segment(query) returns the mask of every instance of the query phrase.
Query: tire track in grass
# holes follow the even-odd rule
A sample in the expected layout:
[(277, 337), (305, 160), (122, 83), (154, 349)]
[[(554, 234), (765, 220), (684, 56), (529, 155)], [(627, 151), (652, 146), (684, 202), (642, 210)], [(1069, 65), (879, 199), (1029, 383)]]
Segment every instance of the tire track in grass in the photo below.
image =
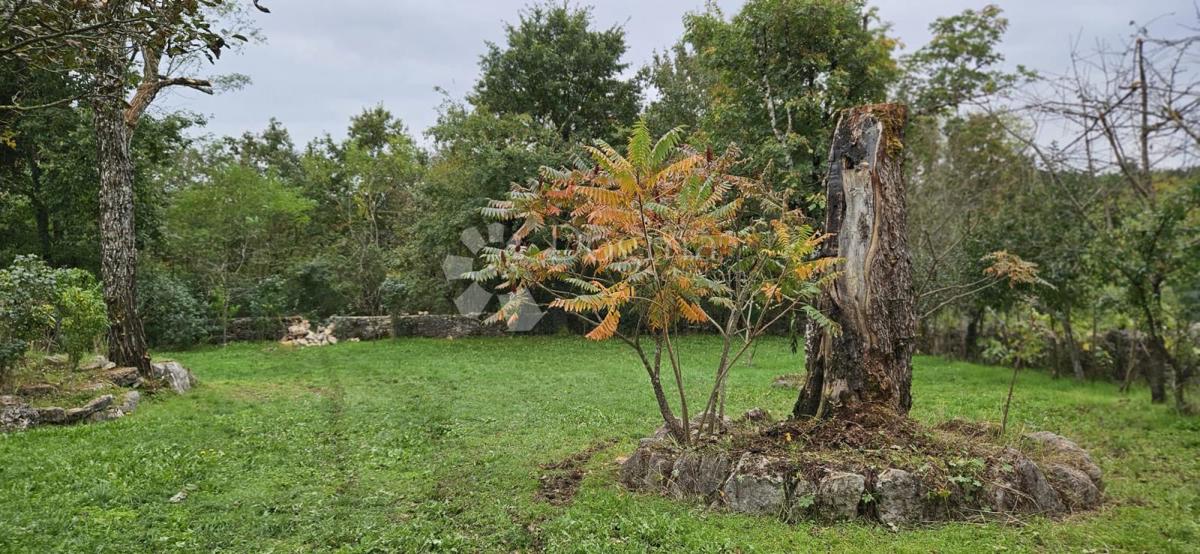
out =
[(320, 433), (320, 442), (322, 446), (322, 455), (330, 472), (327, 479), (330, 494), (314, 540), (320, 541), (325, 547), (338, 547), (356, 544), (358, 537), (352, 535), (354, 515), (358, 508), (357, 500), (361, 495), (354, 493), (358, 483), (358, 474), (352, 463), (349, 443), (351, 434), (348, 427), (345, 388), (334, 353), (320, 348), (316, 354), (325, 386), (313, 391), (325, 399), (325, 427)]

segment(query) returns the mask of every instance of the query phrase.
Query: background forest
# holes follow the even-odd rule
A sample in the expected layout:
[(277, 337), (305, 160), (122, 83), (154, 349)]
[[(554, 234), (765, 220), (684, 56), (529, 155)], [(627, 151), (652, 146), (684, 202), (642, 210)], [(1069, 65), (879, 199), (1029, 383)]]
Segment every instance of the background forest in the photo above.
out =
[[(1185, 385), (1196, 378), (1200, 354), (1200, 185), (1195, 166), (1200, 137), (1199, 17), (1159, 21), (1103, 46), (1074, 53), (1074, 70), (1066, 75), (1040, 75), (1023, 68), (1006, 71), (1001, 47), (1007, 23), (999, 6), (948, 14), (931, 22), (932, 41), (900, 57), (888, 27), (864, 2), (837, 0), (751, 0), (735, 14), (712, 8), (685, 16), (685, 34), (644, 68), (627, 67), (623, 29), (596, 27), (587, 7), (555, 3), (530, 6), (506, 27), (504, 43), (488, 44), (471, 94), (446, 100), (422, 142), (384, 106), (367, 106), (347, 123), (347, 136), (294, 144), (284, 121), (238, 136), (197, 138), (205, 119), (187, 111), (146, 112), (133, 138), (138, 304), (152, 348), (179, 348), (223, 340), (234, 318), (456, 312), (454, 301), (468, 283), (447, 278), (443, 260), (470, 254), (461, 233), (487, 224), (479, 209), (545, 167), (567, 166), (597, 139), (620, 145), (640, 117), (656, 137), (677, 126), (697, 149), (739, 146), (746, 160), (736, 171), (762, 179), (805, 210), (815, 225), (824, 219), (822, 187), (831, 133), (841, 109), (891, 99), (911, 106), (905, 142), (909, 224), (922, 351), (1034, 367), (1079, 379), (1148, 380), (1154, 400), (1186, 405)], [(0, 266), (31, 267), (31, 254), (53, 267), (100, 273), (97, 149), (90, 103), (59, 101), (76, 84), (71, 75), (0, 54)], [(565, 329), (562, 318), (545, 318), (536, 331), (550, 333)]]

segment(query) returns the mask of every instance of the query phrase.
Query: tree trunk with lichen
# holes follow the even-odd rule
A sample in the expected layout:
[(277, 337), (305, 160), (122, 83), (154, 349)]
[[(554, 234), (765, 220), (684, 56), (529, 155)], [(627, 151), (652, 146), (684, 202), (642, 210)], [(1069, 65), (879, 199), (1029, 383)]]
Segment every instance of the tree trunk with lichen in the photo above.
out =
[(844, 417), (874, 407), (905, 415), (911, 405), (911, 363), (916, 323), (910, 259), (906, 241), (906, 215), (901, 152), (906, 109), (897, 103), (855, 107), (843, 113), (835, 130), (829, 159), (825, 232), (833, 236), (822, 245), (822, 255), (843, 258), (840, 275), (818, 300), (817, 307), (841, 328), (833, 333), (810, 322), (806, 332), (806, 381), (793, 408), (793, 417)]

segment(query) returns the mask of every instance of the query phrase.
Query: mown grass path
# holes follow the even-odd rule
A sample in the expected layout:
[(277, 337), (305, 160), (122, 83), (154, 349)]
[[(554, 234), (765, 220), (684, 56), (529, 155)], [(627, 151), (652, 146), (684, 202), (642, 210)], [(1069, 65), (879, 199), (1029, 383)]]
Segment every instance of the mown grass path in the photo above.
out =
[[(195, 370), (202, 384), (190, 396), (153, 398), (131, 417), (100, 425), (35, 430), (0, 437), (0, 552), (182, 552), (633, 551), (889, 551), (893, 552), (1092, 551), (1200, 552), (1200, 422), (1149, 404), (1144, 389), (1123, 397), (1109, 384), (1078, 384), (1027, 371), (1020, 376), (1012, 416), (1014, 431), (1045, 429), (1065, 434), (1091, 450), (1105, 471), (1109, 499), (1102, 511), (1057, 521), (1037, 519), (1021, 524), (949, 524), (894, 533), (873, 525), (786, 525), (628, 493), (617, 485), (615, 461), (656, 425), (657, 414), (635, 359), (618, 343), (594, 344), (577, 338), (523, 337), (469, 340), (396, 340), (291, 351), (271, 344), (245, 344), (172, 354)], [(1009, 373), (1005, 369), (917, 358), (914, 383), (915, 416), (930, 423), (954, 417), (997, 420)], [(795, 392), (769, 388), (772, 378), (803, 366), (781, 340), (761, 344), (752, 367), (739, 367), (732, 376), (731, 410), (757, 406), (786, 414)], [(571, 505), (556, 507), (534, 500), (540, 464), (555, 461), (610, 437), (618, 441), (593, 457), (581, 490)], [(689, 382), (707, 382), (716, 342), (695, 336), (684, 341)], [(181, 503), (168, 500), (181, 490), (188, 494)]]

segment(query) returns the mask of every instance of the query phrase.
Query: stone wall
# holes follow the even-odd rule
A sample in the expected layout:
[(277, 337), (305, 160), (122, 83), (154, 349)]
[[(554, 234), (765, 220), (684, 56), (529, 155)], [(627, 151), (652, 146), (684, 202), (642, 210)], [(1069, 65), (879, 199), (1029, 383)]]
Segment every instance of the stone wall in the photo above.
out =
[[(475, 336), (498, 336), (507, 332), (502, 325), (484, 323), (478, 318), (470, 316), (434, 314), (390, 316), (331, 316), (318, 326), (334, 325), (334, 335), (340, 340), (372, 340), (399, 337), (457, 338)], [(263, 317), (253, 318), (237, 318), (230, 320), (228, 328), (222, 333), (219, 323), (213, 325), (218, 330), (209, 339), (214, 343), (241, 341), (276, 341), (287, 334), (289, 324), (298, 320), (299, 316), (274, 318)]]

